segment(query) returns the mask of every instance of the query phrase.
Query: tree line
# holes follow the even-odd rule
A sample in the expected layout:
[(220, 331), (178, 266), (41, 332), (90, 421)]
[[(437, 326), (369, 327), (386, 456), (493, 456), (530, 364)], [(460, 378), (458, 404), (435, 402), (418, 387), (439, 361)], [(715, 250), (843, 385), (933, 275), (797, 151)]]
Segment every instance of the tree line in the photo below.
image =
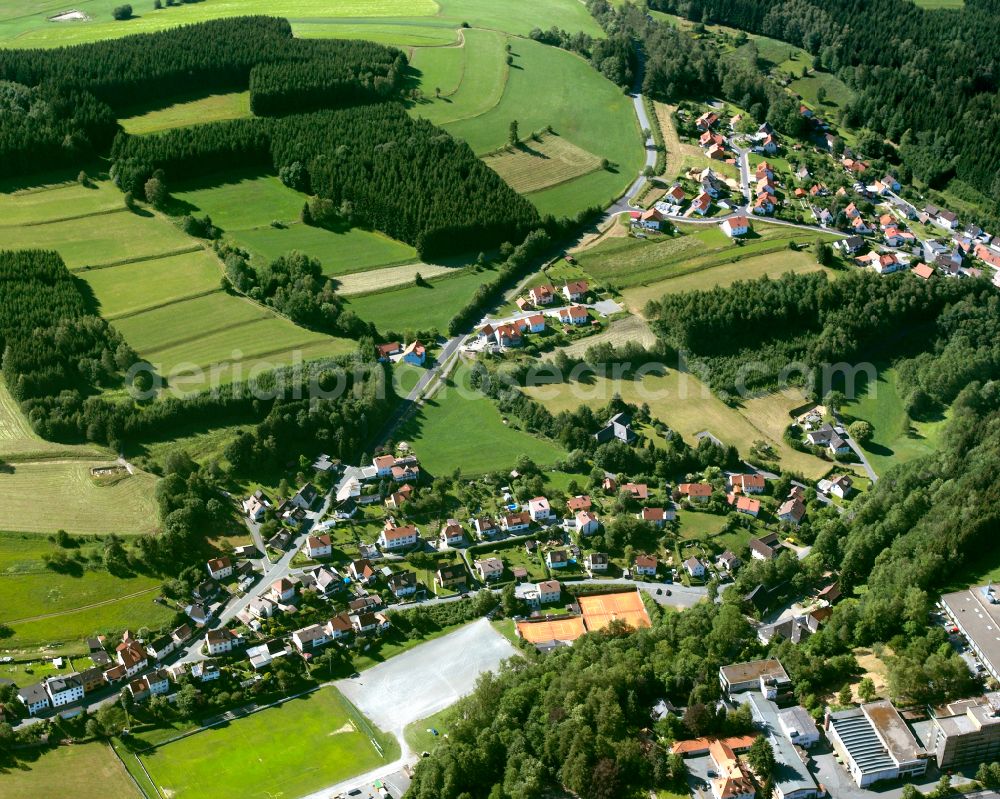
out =
[(120, 133), (112, 146), (112, 176), (121, 189), (142, 198), (146, 181), (160, 168), (171, 183), (230, 168), (253, 166), (278, 170), (299, 163), (298, 183), (339, 207), (347, 200), (355, 221), (415, 246), (423, 259), (492, 246), (506, 240), (520, 240), (539, 220), (537, 210), (476, 157), (471, 148), (425, 120), (412, 119), (399, 103), (273, 118), (243, 119), (176, 129), (151, 138)]

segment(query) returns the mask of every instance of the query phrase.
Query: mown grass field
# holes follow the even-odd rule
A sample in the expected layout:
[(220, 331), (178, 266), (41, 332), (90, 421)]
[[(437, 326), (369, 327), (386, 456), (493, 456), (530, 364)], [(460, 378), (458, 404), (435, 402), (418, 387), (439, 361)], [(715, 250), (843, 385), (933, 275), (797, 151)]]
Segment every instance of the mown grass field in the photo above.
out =
[(468, 388), (467, 370), (459, 367), (452, 380), (447, 383), (431, 398), (413, 418), (400, 428), (397, 438), (409, 442), (427, 470), (434, 475), (450, 474), (457, 466), (467, 475), (511, 469), (521, 455), (527, 455), (540, 465), (547, 465), (564, 456), (565, 452), (556, 445), (506, 425), (493, 401)]
[(276, 796), (301, 796), (392, 761), (398, 756), (398, 744), (389, 736), (375, 732), (386, 755), (380, 756), (370, 741), (367, 723), (335, 688), (325, 688), (310, 695), (168, 744), (140, 757), (164, 795), (177, 799), (265, 799)]
[(121, 209), (123, 205), (122, 194), (109, 183), (95, 183), (90, 188), (74, 182), (43, 186), (6, 193), (0, 193), (0, 237), (6, 246), (6, 228), (28, 224), (37, 224), (47, 221), (98, 213), (104, 211)]
[(477, 153), (493, 152), (507, 143), (510, 121), (517, 119), (522, 138), (551, 125), (555, 133), (567, 141), (600, 158), (607, 158), (614, 167), (528, 196), (541, 211), (562, 214), (572, 213), (590, 205), (605, 205), (628, 186), (640, 169), (644, 157), (638, 125), (629, 98), (582, 59), (568, 52), (525, 39), (512, 40), (514, 60), (501, 101), (487, 113), (444, 125), (452, 134), (467, 141)]
[[(563, 383), (525, 388), (525, 392), (554, 413), (577, 408), (584, 404), (596, 408), (606, 405), (617, 392), (628, 403), (640, 404), (648, 403), (653, 416), (681, 434), (689, 444), (696, 445), (695, 434), (704, 431), (710, 432), (725, 443), (735, 445), (745, 456), (756, 440), (767, 440), (778, 453), (785, 468), (802, 473), (808, 477), (819, 477), (829, 469), (829, 465), (813, 456), (791, 449), (775, 433), (772, 422), (765, 423), (759, 418), (760, 412), (753, 403), (743, 410), (730, 407), (711, 394), (707, 386), (691, 374), (670, 369), (657, 373), (648, 374), (640, 381), (597, 376), (575, 383)], [(778, 395), (775, 403), (783, 405), (787, 400)], [(762, 399), (756, 401), (757, 407), (766, 401)], [(776, 411), (768, 410), (771, 419)]]
[(90, 461), (52, 460), (35, 462), (13, 463), (0, 477), (0, 505), (3, 509), (2, 524), (5, 529), (37, 533), (53, 533), (60, 529), (73, 533), (105, 534), (109, 533), (132, 534), (153, 532), (157, 527), (158, 514), (153, 496), (156, 479), (151, 475), (140, 472), (113, 485), (99, 486), (91, 479), (90, 468), (101, 464)]
[(174, 612), (152, 601), (158, 595), (161, 580), (148, 576), (116, 577), (101, 569), (93, 570), (76, 569), (61, 573), (48, 569), (42, 557), (60, 551), (71, 557), (80, 550), (88, 555), (100, 552), (101, 545), (84, 542), (81, 549), (63, 550), (42, 536), (20, 533), (0, 533), (0, 622), (12, 629), (13, 635), (0, 641), (0, 649), (19, 650), (55, 641), (77, 644), (85, 637), (98, 633), (115, 633), (127, 627), (158, 626), (169, 623)]
[(125, 131), (131, 134), (146, 134), (160, 132), (169, 129), (226, 120), (251, 117), (249, 91), (236, 93), (212, 95), (199, 99), (180, 103), (119, 120)]
[(465, 20), (474, 27), (497, 29), (525, 36), (535, 27), (546, 29), (556, 26), (569, 31), (582, 31), (596, 38), (604, 35), (597, 23), (588, 13), (584, 5), (574, 0), (547, 0), (543, 4), (532, 0), (505, 0), (501, 4), (490, 0), (438, 0), (440, 17), (460, 23)]
[(190, 297), (219, 290), (222, 272), (220, 263), (214, 255), (204, 250), (83, 272), (79, 275), (89, 284), (98, 301), (101, 315), (113, 321), (120, 317), (151, 309), (183, 297)]
[[(807, 105), (818, 111), (822, 115), (831, 115), (852, 100), (854, 95), (850, 88), (834, 75), (823, 72), (817, 72), (791, 82), (790, 89), (801, 96)], [(821, 87), (826, 91), (824, 102), (820, 103), (817, 93)]]
[(346, 296), (368, 293), (386, 288), (414, 284), (417, 273), (426, 281), (458, 272), (462, 268), (437, 264), (412, 263), (396, 266), (390, 266), (377, 269), (337, 276), (337, 290), (339, 294)]
[[(467, 29), (462, 31), (463, 46), (457, 47), (414, 49), (412, 64), (414, 73), (418, 78), (424, 98), (412, 108), (411, 113), (439, 124), (465, 119), (486, 113), (499, 104), (508, 80), (509, 68), (506, 63), (505, 43), (510, 39), (500, 31)], [(436, 91), (441, 88), (440, 97)]]
[(893, 368), (880, 368), (876, 383), (861, 387), (857, 400), (846, 405), (843, 412), (845, 419), (863, 419), (871, 424), (873, 429), (873, 438), (864, 448), (873, 468), (880, 476), (893, 466), (933, 452), (936, 448), (937, 441), (948, 415), (937, 420), (926, 422), (916, 422), (910, 419), (905, 410), (898, 386), (898, 375)]
[(295, 19), (292, 23), (293, 34), (297, 37), (308, 38), (330, 38), (361, 39), (404, 48), (425, 48), (446, 46), (458, 42), (458, 34), (453, 23), (429, 17), (421, 17), (410, 20), (404, 19), (383, 20), (375, 18), (366, 20), (361, 19), (335, 20), (327, 18), (309, 19)]
[[(67, 445), (46, 441), (35, 434), (26, 418), (11, 395), (4, 380), (0, 376), (0, 460), (18, 461), (67, 458), (102, 458), (110, 454), (94, 446)], [(4, 477), (0, 473), (0, 481)]]
[(505, 180), (516, 191), (526, 194), (566, 182), (601, 168), (601, 159), (560, 137), (545, 134), (538, 141), (528, 139), (511, 151), (505, 150), (484, 158), (485, 163)]
[[(261, 14), (302, 19), (347, 18), (362, 17), (433, 16), (439, 8), (432, 0), (338, 0), (334, 4), (328, 0), (215, 0), (154, 10), (151, 3), (140, 6), (133, 3), (135, 18), (124, 22), (113, 21), (112, 9), (121, 3), (116, 0), (81, 0), (69, 6), (52, 0), (8, 0), (0, 17), (0, 41), (22, 47), (52, 47), (118, 37), (135, 33), (155, 31), (214, 18)], [(47, 18), (70, 9), (82, 11), (91, 19), (86, 22), (49, 22)]]
[[(271, 261), (293, 250), (298, 250), (318, 259), (328, 275), (339, 275), (384, 266), (417, 261), (415, 248), (376, 232), (350, 228), (335, 232), (302, 224), (298, 219), (307, 196), (287, 187), (274, 176), (235, 176), (228, 182), (209, 187), (176, 192), (174, 196), (179, 208), (199, 214), (208, 214), (227, 236), (248, 250), (260, 262)], [(281, 227), (272, 226), (272, 221), (281, 222)]]
[(492, 278), (492, 270), (479, 272), (473, 267), (432, 281), (426, 286), (411, 285), (397, 289), (350, 297), (347, 301), (347, 308), (353, 311), (362, 319), (373, 322), (382, 330), (400, 331), (435, 328), (444, 332), (455, 312), (469, 300), (480, 284)]
[[(775, 278), (787, 272), (805, 273), (825, 270), (816, 260), (813, 253), (784, 249), (770, 254), (753, 256), (734, 262), (706, 268), (642, 286), (625, 289), (623, 295), (627, 306), (638, 314), (649, 300), (654, 300), (668, 294), (728, 286), (737, 281), (757, 279), (764, 276)], [(831, 276), (837, 274), (826, 269)]]
[(4, 799), (34, 799), (72, 795), (76, 799), (105, 799), (109, 796), (121, 797), (121, 799), (139, 799), (140, 795), (121, 763), (108, 745), (101, 743), (58, 747), (39, 755), (29, 750), (18, 752), (18, 764), (0, 775)]

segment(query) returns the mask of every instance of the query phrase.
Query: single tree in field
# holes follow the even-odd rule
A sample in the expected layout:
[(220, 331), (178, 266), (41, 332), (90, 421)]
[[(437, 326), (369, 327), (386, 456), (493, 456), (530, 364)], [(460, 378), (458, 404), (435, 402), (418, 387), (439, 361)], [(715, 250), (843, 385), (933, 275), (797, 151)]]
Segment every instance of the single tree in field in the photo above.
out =
[(129, 20), (133, 14), (133, 6), (125, 4), (114, 8), (112, 14), (114, 19), (118, 21)]
[(441, 88), (436, 86), (435, 91), (435, 97), (439, 99), (440, 99), (441, 93)]
[(509, 144), (515, 146), (520, 142), (518, 120), (512, 120), (509, 129)]
[(851, 436), (861, 444), (865, 444), (869, 442), (873, 435), (873, 428), (869, 422), (862, 420), (858, 420), (848, 425), (848, 431)]
[(827, 96), (827, 92), (825, 88), (821, 86), (822, 87), (818, 87), (816, 92), (817, 102), (821, 105), (825, 103)]
[(849, 706), (852, 702), (852, 693), (850, 685), (845, 684), (838, 693), (838, 703), (842, 706)]
[(875, 686), (873, 680), (869, 677), (865, 677), (860, 681), (858, 691), (860, 699), (864, 702), (869, 702), (873, 701), (876, 695)]
[(155, 207), (160, 208), (165, 204), (168, 194), (167, 189), (162, 179), (156, 177), (152, 177), (144, 184), (144, 190), (147, 200)]

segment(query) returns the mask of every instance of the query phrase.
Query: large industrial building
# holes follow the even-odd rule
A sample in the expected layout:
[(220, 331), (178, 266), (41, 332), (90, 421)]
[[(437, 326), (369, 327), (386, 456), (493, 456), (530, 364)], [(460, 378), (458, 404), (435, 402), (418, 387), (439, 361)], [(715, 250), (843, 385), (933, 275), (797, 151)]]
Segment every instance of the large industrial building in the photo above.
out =
[(928, 750), (932, 751), (941, 770), (992, 762), (1000, 760), (1000, 693), (993, 692), (981, 697), (957, 701), (932, 710), (932, 724), (925, 743)]
[(825, 725), (828, 739), (859, 787), (864, 788), (880, 781), (919, 776), (926, 772), (929, 756), (894, 706), (886, 699), (843, 711), (827, 713)]
[(775, 768), (773, 774), (773, 787), (775, 799), (811, 799), (820, 795), (819, 789), (797, 747), (799, 736), (810, 737), (814, 732), (815, 740), (819, 739), (812, 720), (803, 708), (799, 707), (780, 712), (776, 704), (757, 691), (752, 691), (746, 694), (755, 721), (768, 738), (775, 756)]
[(991, 583), (942, 596), (941, 605), (959, 630), (965, 637), (985, 668), (995, 680), (1000, 681), (1000, 592)]

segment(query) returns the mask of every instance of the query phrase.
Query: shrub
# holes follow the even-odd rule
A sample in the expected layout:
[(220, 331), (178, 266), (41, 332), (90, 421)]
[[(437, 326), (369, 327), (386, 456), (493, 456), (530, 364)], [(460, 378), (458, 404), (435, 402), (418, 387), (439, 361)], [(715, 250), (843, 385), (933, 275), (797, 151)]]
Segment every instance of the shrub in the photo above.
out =
[(112, 14), (115, 20), (121, 21), (130, 19), (133, 15), (133, 9), (131, 5), (126, 4), (114, 8)]

